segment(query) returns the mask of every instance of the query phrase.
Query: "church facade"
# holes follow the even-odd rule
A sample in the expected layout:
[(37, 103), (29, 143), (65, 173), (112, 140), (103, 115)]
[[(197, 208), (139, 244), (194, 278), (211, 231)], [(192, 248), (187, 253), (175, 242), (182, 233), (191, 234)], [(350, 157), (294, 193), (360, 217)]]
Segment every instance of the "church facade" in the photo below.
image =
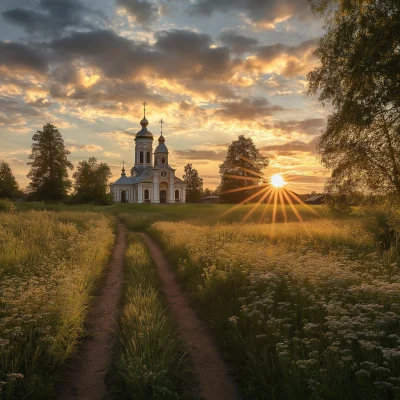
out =
[(134, 165), (130, 172), (130, 177), (125, 173), (125, 164), (122, 169), (121, 177), (110, 185), (110, 191), (115, 202), (129, 203), (186, 203), (186, 185), (184, 181), (175, 176), (175, 169), (169, 166), (168, 149), (165, 144), (165, 139), (162, 133), (162, 126), (163, 122), (161, 119), (161, 134), (158, 140), (158, 144), (153, 153), (153, 135), (147, 128), (149, 123), (146, 118), (144, 109), (144, 117), (140, 122), (142, 129), (136, 134), (135, 141), (135, 146)]

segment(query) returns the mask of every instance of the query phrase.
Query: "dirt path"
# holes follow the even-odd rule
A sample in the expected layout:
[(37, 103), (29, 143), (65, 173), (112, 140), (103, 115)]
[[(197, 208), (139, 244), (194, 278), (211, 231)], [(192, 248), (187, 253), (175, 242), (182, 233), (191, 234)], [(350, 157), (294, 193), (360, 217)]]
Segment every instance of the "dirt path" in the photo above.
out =
[(67, 377), (67, 381), (61, 389), (59, 398), (63, 400), (71, 399), (90, 400), (101, 400), (107, 394), (106, 385), (104, 379), (111, 361), (111, 355), (110, 351), (113, 345), (112, 334), (118, 315), (118, 308), (124, 277), (123, 271), (126, 242), (126, 229), (123, 224), (119, 224), (116, 244), (115, 244), (112, 257), (111, 264), (108, 269), (106, 278), (100, 293), (93, 302), (87, 318), (88, 330), (89, 336), (85, 340), (80, 351), (81, 355), (69, 372)]
[(195, 372), (199, 380), (201, 394), (205, 400), (233, 400), (240, 399), (236, 388), (231, 378), (228, 373), (227, 368), (219, 354), (215, 344), (204, 325), (198, 318), (190, 306), (187, 299), (178, 282), (174, 272), (159, 246), (145, 232), (141, 234), (149, 248), (156, 265), (161, 282), (163, 291), (170, 306), (177, 322), (180, 333), (186, 342), (193, 364)]

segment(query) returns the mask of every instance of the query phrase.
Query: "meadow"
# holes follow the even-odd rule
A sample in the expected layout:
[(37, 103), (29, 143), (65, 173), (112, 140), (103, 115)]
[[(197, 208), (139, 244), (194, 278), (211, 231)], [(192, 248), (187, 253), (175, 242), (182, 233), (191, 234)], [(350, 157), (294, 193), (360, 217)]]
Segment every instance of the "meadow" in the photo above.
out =
[(92, 213), (62, 211), (58, 213), (35, 210), (17, 213), (0, 213), (0, 392), (0, 399), (40, 399), (51, 398), (54, 394), (54, 385), (58, 378), (66, 361), (74, 354), (78, 341), (84, 334), (84, 322), (87, 309), (107, 263), (114, 242), (113, 223), (108, 217)]
[(191, 389), (192, 379), (185, 347), (179, 336), (172, 317), (161, 294), (157, 274), (151, 257), (142, 239), (136, 233), (128, 236), (128, 246), (126, 252), (126, 263), (125, 267), (126, 277), (121, 314), (116, 339), (114, 362), (111, 369), (113, 386), (112, 391), (115, 399), (175, 399), (179, 398), (196, 399)]
[[(235, 208), (231, 205), (150, 205), (116, 204), (108, 207), (51, 205), (40, 203), (18, 203), (0, 216), (0, 399), (25, 398), (53, 398), (55, 385), (67, 361), (73, 357), (80, 339), (85, 335), (84, 324), (86, 313), (94, 293), (99, 284), (113, 244), (115, 221), (120, 218), (131, 231), (147, 231), (160, 243), (183, 284), (193, 306), (214, 335), (246, 399), (400, 399), (400, 215), (398, 210), (371, 209), (354, 209), (349, 213), (337, 213), (323, 206), (277, 207), (276, 223), (272, 223), (273, 206), (262, 205), (255, 210), (251, 204)], [(148, 250), (138, 236), (130, 235), (126, 256), (126, 281), (116, 339), (110, 389), (116, 398), (192, 398), (190, 367), (173, 319), (165, 304)]]
[(276, 224), (218, 224), (210, 226), (183, 222), (155, 222), (150, 231), (162, 244), (191, 297), (194, 305), (213, 330), (233, 367), (246, 399), (391, 399), (400, 398), (400, 276), (398, 252), (391, 247), (382, 252), (382, 227), (376, 224), (376, 219), (367, 218), (359, 213), (341, 220), (325, 218), (307, 221)]

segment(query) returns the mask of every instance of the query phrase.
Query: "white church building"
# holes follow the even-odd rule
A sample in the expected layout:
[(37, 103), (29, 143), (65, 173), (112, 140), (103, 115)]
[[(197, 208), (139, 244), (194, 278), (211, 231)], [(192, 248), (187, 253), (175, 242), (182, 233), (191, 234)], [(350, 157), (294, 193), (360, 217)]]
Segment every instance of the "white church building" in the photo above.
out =
[(165, 139), (162, 133), (162, 126), (163, 122), (161, 119), (161, 134), (158, 140), (158, 145), (153, 152), (153, 135), (147, 128), (149, 123), (146, 117), (144, 107), (144, 117), (140, 122), (142, 129), (136, 134), (135, 141), (135, 161), (129, 177), (125, 172), (125, 165), (123, 165), (121, 177), (110, 185), (110, 191), (115, 202), (129, 203), (185, 203), (186, 199), (186, 185), (184, 181), (175, 176), (175, 169), (169, 166), (168, 150), (165, 144)]

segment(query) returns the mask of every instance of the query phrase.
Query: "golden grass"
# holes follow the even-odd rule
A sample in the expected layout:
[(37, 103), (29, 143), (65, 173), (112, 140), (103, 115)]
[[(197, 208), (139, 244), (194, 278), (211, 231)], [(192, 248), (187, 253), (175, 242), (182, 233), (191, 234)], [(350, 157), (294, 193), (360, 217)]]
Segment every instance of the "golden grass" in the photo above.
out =
[(400, 388), (400, 277), (399, 261), (378, 252), (375, 240), (362, 226), (358, 220), (345, 220), (339, 221), (320, 219), (303, 223), (269, 224), (239, 224), (208, 226), (200, 226), (184, 222), (155, 222), (150, 231), (161, 241), (169, 257), (177, 265), (177, 270), (200, 313), (209, 321), (235, 367), (244, 393), (250, 399), (353, 399), (397, 398)]
[(99, 214), (90, 213), (29, 211), (22, 213), (0, 213), (0, 382), (0, 398), (5, 399), (21, 398), (26, 395), (28, 399), (50, 398), (52, 391), (52, 378), (55, 373), (74, 352), (77, 342), (84, 332), (83, 323), (93, 291), (107, 261), (114, 241), (114, 236), (110, 220)]

